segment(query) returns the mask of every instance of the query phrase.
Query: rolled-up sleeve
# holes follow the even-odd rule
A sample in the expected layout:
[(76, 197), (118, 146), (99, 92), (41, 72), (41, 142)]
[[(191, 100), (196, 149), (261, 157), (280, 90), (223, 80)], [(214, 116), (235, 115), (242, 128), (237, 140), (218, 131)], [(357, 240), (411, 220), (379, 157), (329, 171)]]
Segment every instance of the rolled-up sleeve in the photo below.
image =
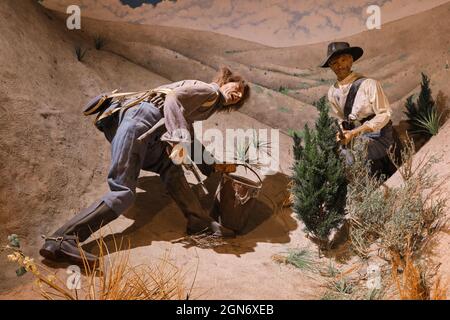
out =
[(377, 80), (369, 79), (364, 82), (364, 90), (366, 94), (368, 100), (375, 114), (375, 117), (365, 123), (373, 131), (378, 131), (382, 129), (389, 122), (391, 118), (391, 109), (387, 98), (382, 88), (381, 84)]
[(164, 104), (164, 110), (165, 124), (167, 132), (161, 137), (161, 140), (173, 142), (175, 143), (182, 142), (190, 143), (192, 140), (192, 124), (189, 120), (189, 117), (196, 109), (204, 107), (204, 105), (212, 105), (219, 95), (218, 89), (211, 85), (201, 82), (191, 85), (181, 86), (174, 89), (168, 94), (166, 96)]

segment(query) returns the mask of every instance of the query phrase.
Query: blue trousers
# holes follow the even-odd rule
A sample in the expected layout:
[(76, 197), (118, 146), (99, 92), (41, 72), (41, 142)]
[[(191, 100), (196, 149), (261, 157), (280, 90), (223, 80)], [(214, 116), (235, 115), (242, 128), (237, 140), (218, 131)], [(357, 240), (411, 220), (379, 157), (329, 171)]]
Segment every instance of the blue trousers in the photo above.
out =
[(143, 102), (110, 120), (103, 125), (102, 129), (111, 144), (111, 163), (107, 179), (110, 191), (101, 198), (118, 216), (128, 209), (133, 203), (135, 199), (135, 192), (140, 169), (158, 173), (167, 191), (183, 212), (186, 217), (193, 215), (199, 217), (205, 217), (209, 216), (203, 209), (197, 196), (190, 187), (186, 179), (182, 167), (174, 164), (167, 154), (166, 150), (167, 144), (159, 140), (164, 131), (164, 126), (157, 130), (144, 141), (140, 143), (137, 139), (163, 117), (163, 113), (151, 103)]
[[(394, 173), (395, 169), (388, 156), (389, 148), (394, 145), (393, 129), (392, 124), (390, 122), (378, 132), (366, 133), (356, 138), (361, 140), (367, 143), (367, 160), (371, 160), (371, 166), (370, 164), (372, 174), (380, 176), (378, 175), (384, 174), (387, 178)], [(341, 148), (341, 153), (344, 157), (347, 165), (352, 165), (354, 162), (353, 154), (347, 149)]]

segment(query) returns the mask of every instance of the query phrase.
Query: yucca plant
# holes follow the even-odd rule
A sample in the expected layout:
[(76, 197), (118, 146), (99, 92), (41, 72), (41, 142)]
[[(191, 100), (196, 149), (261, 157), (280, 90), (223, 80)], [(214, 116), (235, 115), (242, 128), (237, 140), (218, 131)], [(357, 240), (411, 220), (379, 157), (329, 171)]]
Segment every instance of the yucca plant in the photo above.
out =
[(243, 163), (249, 163), (250, 161), (249, 150), (250, 152), (250, 143), (246, 142), (238, 142), (235, 155), (235, 160), (236, 160)]
[(261, 151), (266, 153), (266, 154), (270, 156), (271, 155), (270, 146), (271, 148), (271, 143), (269, 142), (267, 142), (259, 138), (257, 134), (255, 129), (253, 129), (252, 144), (254, 148), (258, 151)]
[(101, 50), (104, 46), (106, 42), (106, 39), (98, 35), (97, 35), (94, 40), (95, 44), (96, 51), (97, 50)]
[(431, 135), (433, 136), (438, 134), (441, 123), (442, 116), (435, 107), (426, 114), (419, 114), (414, 120), (415, 128), (414, 133), (422, 133), (426, 135)]
[(418, 98), (414, 103), (414, 95), (409, 96), (406, 101), (405, 104), (406, 111), (404, 112), (408, 119), (407, 121), (410, 127), (409, 131), (414, 135), (423, 135), (429, 138), (430, 137), (437, 134), (442, 123), (442, 115), (439, 111), (432, 97), (432, 92), (430, 86), (430, 78), (422, 72), (421, 91)]
[[(271, 156), (271, 143), (260, 139), (255, 129), (253, 129), (252, 137), (249, 142), (246, 140), (237, 142), (236, 150), (234, 156), (234, 160), (247, 166), (251, 166), (257, 168), (261, 168), (263, 165), (259, 158), (259, 155), (264, 154)], [(257, 157), (252, 157), (254, 155)]]
[(76, 57), (77, 55), (77, 60), (81, 62), (83, 59), (87, 51), (88, 50), (84, 50), (79, 46), (78, 45), (75, 49)]

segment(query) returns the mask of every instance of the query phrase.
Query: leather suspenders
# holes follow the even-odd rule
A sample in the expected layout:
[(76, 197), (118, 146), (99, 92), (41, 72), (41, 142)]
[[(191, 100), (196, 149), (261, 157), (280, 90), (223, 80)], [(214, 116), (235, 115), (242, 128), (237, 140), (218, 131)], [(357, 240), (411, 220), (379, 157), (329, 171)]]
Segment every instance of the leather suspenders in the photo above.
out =
[(349, 90), (349, 92), (346, 99), (344, 107), (344, 120), (342, 121), (342, 125), (343, 129), (347, 130), (351, 130), (355, 127), (351, 120), (349, 119), (349, 115), (351, 114), (355, 99), (357, 93), (362, 83), (362, 82), (367, 79), (365, 77), (361, 77), (361, 78), (356, 79), (352, 84)]
[(356, 95), (362, 83), (367, 78), (361, 77), (363, 78), (359, 78), (352, 83), (351, 87), (347, 96), (344, 108), (344, 117), (346, 120), (350, 120), (348, 118), (352, 111), (352, 110)]

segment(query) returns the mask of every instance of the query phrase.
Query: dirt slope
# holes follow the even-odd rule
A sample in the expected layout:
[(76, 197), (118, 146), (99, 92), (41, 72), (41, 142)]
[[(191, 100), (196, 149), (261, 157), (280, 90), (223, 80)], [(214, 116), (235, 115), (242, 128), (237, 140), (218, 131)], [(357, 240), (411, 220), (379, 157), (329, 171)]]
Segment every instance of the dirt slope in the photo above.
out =
[[(0, 5), (0, 44), (2, 48), (0, 59), (2, 66), (0, 73), (0, 99), (1, 103), (0, 124), (0, 154), (1, 162), (0, 205), (0, 237), (4, 243), (7, 234), (18, 233), (28, 245), (34, 245), (39, 239), (39, 235), (50, 231), (58, 224), (57, 220), (64, 220), (77, 210), (88, 204), (96, 196), (106, 190), (104, 185), (109, 156), (109, 150), (89, 119), (83, 117), (80, 108), (86, 101), (100, 92), (118, 87), (125, 89), (141, 89), (167, 82), (167, 80), (112, 54), (93, 50), (91, 45), (83, 63), (78, 62), (74, 52), (75, 44), (84, 41), (59, 28), (59, 23), (34, 1), (2, 1)], [(10, 276), (6, 276), (11, 269), (5, 267), (5, 261), (1, 258), (0, 290), (8, 285)]]

